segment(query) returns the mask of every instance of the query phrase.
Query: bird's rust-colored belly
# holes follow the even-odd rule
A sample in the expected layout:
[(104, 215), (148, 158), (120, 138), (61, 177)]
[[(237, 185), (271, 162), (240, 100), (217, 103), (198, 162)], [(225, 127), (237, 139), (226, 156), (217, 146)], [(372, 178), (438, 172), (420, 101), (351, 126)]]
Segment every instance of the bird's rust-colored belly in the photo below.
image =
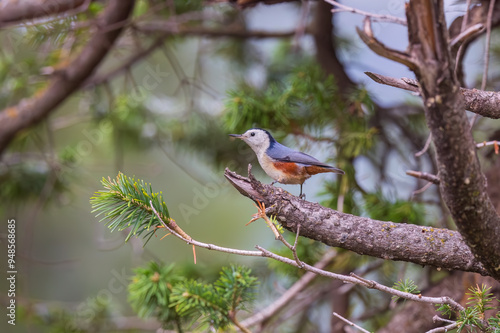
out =
[(320, 173), (334, 172), (331, 169), (312, 165), (308, 166), (291, 162), (272, 162), (273, 167), (281, 173), (281, 178), (277, 179), (280, 183), (289, 184), (301, 184), (313, 175)]
[(306, 171), (305, 167), (292, 162), (273, 162), (272, 164), (275, 169), (280, 173), (279, 179), (275, 179), (279, 182), (285, 184), (302, 184), (306, 179), (310, 177), (310, 176)]

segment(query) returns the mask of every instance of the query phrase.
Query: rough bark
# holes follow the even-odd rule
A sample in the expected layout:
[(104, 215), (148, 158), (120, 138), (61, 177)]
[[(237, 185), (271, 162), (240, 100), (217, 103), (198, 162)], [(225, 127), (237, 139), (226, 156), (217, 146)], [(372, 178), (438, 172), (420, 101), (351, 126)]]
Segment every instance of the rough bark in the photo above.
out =
[(57, 71), (45, 89), (28, 99), (22, 100), (19, 104), (6, 108), (0, 112), (0, 152), (1, 154), (18, 132), (39, 122), (52, 112), (72, 93), (80, 86), (85, 79), (89, 77), (106, 55), (119, 35), (123, 27), (122, 23), (130, 16), (136, 0), (110, 0), (108, 6), (98, 20), (98, 30), (79, 55), (64, 68)]
[(445, 229), (426, 227), (409, 224), (380, 221), (339, 212), (322, 206), (316, 203), (309, 202), (292, 195), (281, 188), (262, 184), (253, 178), (246, 178), (226, 169), (225, 176), (234, 187), (242, 194), (255, 201), (260, 201), (266, 205), (268, 214), (275, 215), (278, 221), (288, 230), (295, 233), (300, 224), (300, 235), (319, 241), (329, 246), (340, 247), (361, 254), (391, 260), (406, 261), (421, 265), (428, 265), (444, 269), (468, 271), (483, 274), (488, 274), (479, 261), (475, 259), (470, 250), (458, 232)]
[(442, 1), (413, 0), (406, 6), (409, 40), (409, 54), (415, 66), (414, 72), (418, 80), (428, 126), (433, 136), (440, 181), (440, 192), (460, 232), (471, 248), (474, 254), (494, 278), (500, 280), (500, 219), (486, 191), (486, 182), (480, 166), (465, 110), (465, 106), (459, 83), (454, 71), (455, 63), (451, 55)]

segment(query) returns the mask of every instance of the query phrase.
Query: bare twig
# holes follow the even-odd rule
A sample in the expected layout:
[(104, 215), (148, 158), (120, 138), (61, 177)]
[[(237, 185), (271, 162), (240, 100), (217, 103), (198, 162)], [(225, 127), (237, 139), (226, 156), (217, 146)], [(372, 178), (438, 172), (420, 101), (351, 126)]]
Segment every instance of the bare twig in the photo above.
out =
[(152, 210), (159, 220), (163, 227), (173, 234), (175, 236), (189, 244), (208, 249), (209, 250), (214, 250), (222, 252), (241, 255), (248, 256), (263, 256), (263, 253), (260, 251), (253, 251), (241, 250), (229, 248), (221, 247), (216, 245), (199, 242), (193, 239), (186, 238), (177, 232), (166, 223), (163, 221), (150, 201), (150, 205)]
[(357, 27), (356, 29), (359, 36), (363, 41), (372, 51), (381, 56), (394, 61), (402, 64), (406, 66), (411, 69), (414, 69), (416, 65), (414, 64), (413, 60), (410, 55), (404, 52), (397, 50), (392, 49), (388, 47), (384, 44), (375, 38), (372, 30), (370, 18), (366, 17), (363, 23), (363, 30)]
[[(482, 80), (480, 89), (484, 91), (486, 87), (488, 75), (489, 63), (490, 53), (489, 55), (490, 47), (491, 34), (492, 22), (492, 18), (496, 0), (490, 0), (488, 11), (486, 27), (486, 35), (484, 55), (484, 63)], [(479, 115), (475, 113), (470, 123), (470, 127), (473, 127)]]
[(428, 173), (419, 171), (407, 170), (406, 173), (408, 175), (417, 178), (425, 180), (434, 184), (439, 184), (440, 182), (440, 178), (435, 175)]
[[(465, 42), (470, 39), (468, 37), (466, 38), (460, 38), (455, 42), (456, 37), (453, 39), (451, 43), (452, 47), (455, 46), (459, 45), (458, 48), (455, 58), (455, 72), (457, 72), (461, 63), (461, 62), (465, 48)], [(471, 4), (472, 0), (467, 0), (466, 3), (466, 10), (465, 14), (462, 19), (462, 22), (459, 35), (462, 35), (466, 29), (467, 23), (469, 19), (470, 11)]]
[(460, 325), (460, 323), (459, 322), (455, 322), (455, 323), (445, 326), (432, 329), (426, 332), (427, 333), (433, 333), (448, 332), (454, 329)]
[[(244, 320), (242, 324), (248, 327), (254, 326), (261, 323), (274, 316), (283, 308), (290, 303), (290, 301), (296, 297), (298, 293), (308, 286), (318, 275), (312, 272), (307, 272), (275, 301), (264, 309), (252, 316)], [(323, 269), (333, 261), (337, 253), (334, 249), (332, 249), (324, 253), (323, 257), (313, 266), (319, 269)]]
[(420, 187), (422, 188), (416, 190), (412, 192), (412, 197), (416, 195), (424, 192), (432, 186), (434, 184), (431, 182), (426, 183), (423, 187)]
[(489, 55), (491, 35), (492, 25), (492, 21), (493, 11), (495, 6), (496, 0), (490, 0), (487, 18), (486, 27), (486, 37), (484, 55), (484, 64), (482, 80), (481, 85), (481, 90), (485, 90), (487, 82), (489, 65)]
[(477, 148), (481, 148), (487, 146), (493, 145), (494, 146), (495, 154), (499, 155), (499, 148), (500, 142), (497, 140), (487, 142), (485, 141), (481, 143), (477, 143), (476, 146)]
[(303, 262), (299, 260), (297, 252), (297, 245), (300, 232), (300, 225), (298, 225), (297, 228), (296, 236), (295, 240), (294, 245), (290, 248), (294, 257), (295, 260), (301, 269), (303, 266)]
[(214, 250), (227, 253), (249, 256), (258, 256), (271, 258), (276, 260), (305, 270), (326, 277), (342, 281), (346, 283), (351, 283), (364, 286), (371, 289), (375, 289), (395, 296), (419, 302), (423, 302), (433, 304), (448, 304), (453, 310), (463, 310), (464, 308), (458, 303), (452, 299), (446, 296), (440, 297), (427, 297), (400, 291), (383, 285), (372, 280), (367, 280), (357, 275), (351, 273), (351, 276), (344, 275), (326, 271), (302, 262), (302, 268), (296, 261), (289, 258), (278, 255), (257, 245), (256, 248), (260, 251), (248, 251), (222, 247), (197, 241), (191, 238), (186, 238), (169, 226), (172, 222), (167, 224), (162, 219), (150, 201), (150, 207), (159, 220), (162, 226), (168, 230), (178, 238), (194, 246), (202, 247), (210, 250)]
[[(419, 302), (434, 304), (448, 304), (455, 310), (464, 310), (463, 306), (458, 303), (449, 297), (445, 296), (441, 297), (429, 297), (403, 292), (380, 284), (372, 280), (368, 280), (354, 274), (350, 276), (324, 271), (304, 263), (303, 269), (310, 271), (323, 276), (342, 281), (346, 283), (351, 283), (364, 286), (371, 289), (375, 289), (395, 296)], [(268, 257), (293, 266), (298, 267), (297, 263), (293, 260), (273, 253), (257, 245), (256, 248), (263, 252), (265, 257)]]
[(342, 4), (336, 1), (332, 0), (323, 0), (326, 2), (338, 8), (331, 9), (333, 13), (340, 12), (349, 12), (361, 15), (372, 18), (375, 21), (382, 21), (387, 22), (394, 23), (406, 26), (407, 24), (406, 20), (401, 18), (389, 15), (376, 14), (364, 11), (351, 7)]
[(433, 322), (438, 322), (438, 321), (447, 323), (451, 324), (449, 323), (454, 323), (456, 322), (448, 319), (442, 318), (436, 315), (433, 318)]
[(414, 154), (416, 156), (414, 157), (419, 157), (426, 153), (429, 148), (432, 141), (432, 134), (430, 133), (428, 137), (422, 150)]
[(232, 315), (230, 314), (229, 318), (242, 332), (247, 333), (252, 333), (248, 328), (238, 321), (235, 315)]
[[(483, 24), (478, 23), (468, 28), (455, 37), (450, 41), (450, 46), (453, 48), (459, 46), (461, 46), (459, 50), (463, 49), (462, 46), (465, 42), (475, 37), (479, 34), (483, 32), (485, 28)], [(457, 58), (458, 60), (458, 55)]]
[(350, 326), (356, 328), (362, 332), (366, 333), (370, 333), (370, 332), (363, 328), (355, 324), (342, 316), (335, 312), (333, 312), (333, 315), (343, 321)]
[(266, 214), (266, 210), (265, 205), (264, 203), (258, 202), (258, 206), (254, 204), (258, 209), (258, 213), (257, 213), (253, 215), (251, 220), (245, 225), (247, 225), (261, 218), (265, 220), (266, 223), (272, 231), (276, 239), (278, 239), (282, 241), (285, 245), (291, 249), (291, 247), (282, 236), (274, 224), (269, 218)]

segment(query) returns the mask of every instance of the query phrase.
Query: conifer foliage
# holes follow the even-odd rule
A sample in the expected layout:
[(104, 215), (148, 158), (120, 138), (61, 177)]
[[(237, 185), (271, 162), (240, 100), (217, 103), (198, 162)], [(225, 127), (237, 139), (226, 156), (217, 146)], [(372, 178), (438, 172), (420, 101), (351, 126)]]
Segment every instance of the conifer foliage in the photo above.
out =
[[(187, 279), (175, 272), (173, 265), (165, 266), (155, 262), (151, 262), (144, 267), (137, 268), (129, 288), (129, 300), (133, 308), (141, 318), (154, 317), (160, 321), (163, 326), (169, 328), (174, 327), (179, 331), (183, 331), (183, 325), (190, 326), (194, 323), (207, 327), (224, 328), (232, 323), (244, 330), (236, 319), (237, 310), (245, 310), (250, 302), (254, 299), (254, 290), (257, 283), (257, 278), (252, 276), (249, 268), (237, 266), (223, 267), (220, 273), (219, 279), (212, 284), (208, 284), (191, 279)], [(162, 197), (162, 193), (154, 192), (151, 185), (141, 180), (137, 180), (119, 173), (115, 179), (103, 178), (102, 183), (105, 189), (97, 192), (91, 199), (92, 206), (97, 215), (104, 215), (100, 222), (105, 222), (111, 231), (131, 228), (126, 240), (134, 235), (143, 237), (147, 242), (162, 224), (158, 219), (159, 215), (165, 223), (170, 224), (179, 233), (184, 233), (170, 217), (167, 206)], [(157, 217), (151, 206), (157, 211)]]

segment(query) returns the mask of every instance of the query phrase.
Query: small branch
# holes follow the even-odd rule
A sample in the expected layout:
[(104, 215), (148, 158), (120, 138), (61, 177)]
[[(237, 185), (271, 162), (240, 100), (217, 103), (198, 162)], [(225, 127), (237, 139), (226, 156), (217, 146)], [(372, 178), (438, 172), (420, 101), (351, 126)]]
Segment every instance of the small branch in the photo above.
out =
[(399, 79), (391, 77), (376, 73), (368, 72), (364, 72), (367, 76), (377, 83), (387, 85), (394, 87), (399, 88), (410, 91), (419, 93), (418, 81), (405, 78)]
[(370, 333), (370, 332), (361, 327), (357, 325), (345, 318), (335, 312), (333, 312), (333, 315), (343, 321), (350, 326), (356, 328), (362, 332), (366, 333)]
[[(350, 276), (343, 275), (321, 270), (307, 264), (304, 264), (303, 269), (310, 271), (323, 276), (342, 281), (346, 283), (351, 283), (364, 286), (368, 288), (378, 290), (399, 297), (419, 302), (434, 304), (448, 304), (453, 310), (460, 311), (464, 310), (463, 306), (447, 296), (439, 297), (428, 297), (400, 291), (383, 285), (375, 281), (362, 278), (354, 274)], [(257, 245), (256, 248), (263, 252), (265, 257), (268, 257), (293, 266), (298, 267), (297, 263), (293, 260), (273, 253)]]
[(426, 332), (427, 333), (433, 333), (448, 332), (454, 329), (460, 325), (460, 323), (459, 322), (455, 322), (455, 323), (445, 326), (432, 329)]
[[(486, 26), (486, 37), (484, 55), (484, 65), (481, 86), (480, 90), (485, 91), (487, 83), (490, 55), (489, 53), (490, 49), (491, 32), (492, 24), (492, 18), (496, 0), (490, 0), (489, 5)], [(470, 125), (471, 129), (473, 127), (479, 115), (475, 114), (472, 118)]]
[(489, 55), (490, 46), (491, 34), (492, 22), (492, 18), (496, 0), (490, 0), (487, 18), (486, 27), (486, 37), (484, 55), (484, 66), (481, 86), (481, 90), (485, 91), (486, 87), (488, 74), (489, 64), (489, 59), (490, 53)]
[(423, 148), (423, 149), (413, 155), (416, 157), (419, 157), (426, 153), (429, 148), (432, 141), (432, 135), (431, 132), (428, 136), (428, 137)]
[(296, 262), (299, 266), (301, 268), (303, 267), (303, 263), (299, 258), (297, 252), (297, 247), (298, 239), (300, 232), (300, 225), (298, 225), (297, 228), (296, 236), (294, 244), (292, 248), (291, 249), (293, 256)]
[(469, 27), (451, 40), (450, 45), (453, 48), (459, 47), (464, 43), (475, 37), (483, 32), (485, 28), (483, 24), (478, 23)]
[(499, 155), (499, 146), (500, 142), (496, 140), (495, 140), (487, 142), (485, 141), (481, 143), (477, 143), (476, 146), (477, 148), (481, 148), (487, 146), (493, 145), (494, 146), (495, 154)]
[(258, 201), (258, 206), (254, 205), (258, 208), (258, 213), (253, 215), (251, 220), (247, 224), (247, 225), (260, 218), (264, 219), (269, 228), (271, 229), (276, 239), (281, 241), (286, 247), (290, 249), (297, 264), (299, 268), (303, 268), (303, 263), (299, 260), (296, 248), (300, 231), (300, 224), (297, 228), (296, 236), (295, 241), (293, 246), (282, 236), (274, 224), (271, 220), (266, 214), (265, 204)]
[[(473, 89), (460, 88), (465, 104), (465, 108), (470, 111), (478, 114), (482, 116), (494, 119), (500, 119), (500, 110), (497, 105), (500, 105), (500, 93), (492, 91), (485, 91)], [(383, 84), (410, 91), (420, 93), (418, 81), (406, 78), (398, 79), (370, 72), (365, 72), (365, 74), (377, 83)]]
[(394, 23), (406, 26), (407, 24), (406, 20), (404, 19), (389, 15), (376, 14), (364, 11), (351, 7), (344, 5), (333, 0), (323, 0), (326, 2), (338, 8), (331, 9), (333, 13), (340, 12), (349, 12), (361, 15), (372, 18), (375, 21), (382, 21), (387, 22)]
[(264, 256), (261, 251), (253, 251), (241, 250), (229, 248), (221, 247), (216, 245), (199, 242), (191, 238), (189, 239), (182, 236), (169, 226), (170, 223), (165, 223), (156, 210), (153, 206), (151, 201), (150, 206), (152, 210), (159, 220), (163, 227), (173, 234), (173, 235), (189, 244), (208, 249), (209, 250), (216, 250), (216, 251), (247, 256)]
[(365, 44), (373, 51), (377, 54), (381, 56), (394, 61), (402, 64), (406, 66), (411, 69), (415, 69), (415, 65), (409, 54), (396, 50), (389, 48), (374, 37), (373, 32), (371, 27), (371, 23), (370, 18), (366, 17), (363, 25), (363, 29), (356, 28), (358, 34)]
[(230, 315), (230, 319), (242, 332), (247, 333), (252, 333), (248, 328), (238, 321), (235, 315)]
[[(248, 327), (257, 325), (276, 315), (281, 310), (291, 302), (297, 295), (300, 292), (308, 286), (318, 275), (312, 272), (306, 272), (303, 276), (288, 289), (275, 301), (264, 309), (252, 316), (244, 320), (242, 324)], [(325, 253), (321, 259), (313, 266), (321, 270), (322, 270), (333, 261), (337, 253), (333, 248)]]
[(407, 170), (406, 173), (408, 175), (417, 178), (421, 179), (426, 180), (436, 185), (440, 183), (440, 178), (435, 175), (424, 172), (409, 170)]
[(454, 323), (456, 322), (448, 319), (442, 318), (436, 315), (433, 318), (433, 322), (438, 322), (438, 321), (450, 324)]
[(424, 192), (428, 189), (434, 184), (430, 182), (427, 183), (422, 187), (421, 188), (416, 190), (412, 192), (412, 197), (418, 194), (420, 194)]

